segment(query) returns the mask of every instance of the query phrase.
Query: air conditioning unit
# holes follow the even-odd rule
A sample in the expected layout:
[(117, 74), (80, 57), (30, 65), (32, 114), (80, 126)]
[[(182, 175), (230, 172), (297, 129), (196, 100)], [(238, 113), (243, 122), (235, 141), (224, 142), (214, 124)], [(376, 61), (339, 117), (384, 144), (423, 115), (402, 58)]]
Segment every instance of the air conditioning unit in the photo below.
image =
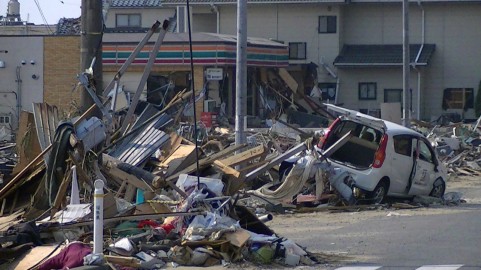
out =
[(204, 103), (204, 112), (214, 112), (216, 107), (216, 101), (214, 100), (205, 100)]

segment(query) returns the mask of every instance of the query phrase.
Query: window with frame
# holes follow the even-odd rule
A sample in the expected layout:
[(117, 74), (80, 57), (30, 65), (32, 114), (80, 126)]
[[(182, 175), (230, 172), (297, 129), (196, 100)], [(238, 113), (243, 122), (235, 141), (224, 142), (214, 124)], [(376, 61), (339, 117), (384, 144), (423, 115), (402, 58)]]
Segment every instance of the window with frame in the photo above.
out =
[(306, 42), (289, 42), (289, 59), (294, 60), (302, 60), (306, 59)]
[(377, 98), (377, 84), (372, 82), (361, 82), (363, 83), (359, 83), (359, 90), (358, 94), (359, 100), (376, 100)]
[(139, 14), (116, 14), (116, 27), (141, 27), (141, 15)]
[(444, 89), (443, 96), (443, 100), (442, 107), (444, 110), (451, 109), (462, 109), (466, 110), (469, 109), (474, 108), (474, 92), (473, 88), (448, 88)]
[(387, 103), (401, 103), (402, 105), (402, 94), (403, 90), (401, 89), (384, 89), (384, 102)]
[(412, 138), (411, 136), (401, 135), (394, 135), (393, 138), (394, 149), (396, 153), (410, 157), (411, 157), (412, 143)]
[(335, 16), (319, 16), (318, 27), (318, 33), (336, 33), (337, 31), (337, 17)]
[(424, 141), (420, 140), (419, 143), (419, 159), (427, 162), (434, 163), (433, 158), (433, 154), (429, 146)]

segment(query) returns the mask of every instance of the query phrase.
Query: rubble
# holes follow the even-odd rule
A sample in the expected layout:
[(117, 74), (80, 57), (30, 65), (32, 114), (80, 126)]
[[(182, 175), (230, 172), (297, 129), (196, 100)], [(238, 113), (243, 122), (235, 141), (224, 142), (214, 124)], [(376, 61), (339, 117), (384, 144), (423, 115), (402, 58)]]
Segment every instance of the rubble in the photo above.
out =
[[(47, 104), (33, 104), (33, 114), (22, 113), (19, 152), (20, 156), (13, 174), (0, 188), (1, 215), (0, 220), (0, 243), (3, 251), (0, 262), (10, 264), (14, 258), (20, 259), (23, 254), (30, 250), (35, 254), (35, 267), (42, 269), (75, 267), (85, 265), (105, 265), (149, 269), (158, 269), (167, 263), (190, 266), (224, 265), (246, 261), (258, 264), (280, 263), (289, 266), (315, 264), (308, 252), (293, 242), (278, 235), (264, 224), (274, 217), (268, 211), (256, 216), (255, 211), (242, 203), (243, 198), (252, 196), (246, 193), (275, 178), (277, 167), (282, 161), (306, 150), (312, 152), (314, 140), (301, 141), (301, 136), (290, 137), (281, 132), (249, 132), (247, 144), (234, 145), (231, 127), (205, 130), (205, 137), (198, 137), (184, 113), (185, 107), (192, 107), (192, 92), (184, 90), (179, 92), (162, 106), (144, 104), (138, 99), (143, 85), (134, 96), (134, 102), (119, 109), (116, 104), (118, 81), (129, 64), (128, 60), (104, 91), (104, 96), (97, 96), (92, 74), (87, 71), (78, 76), (80, 89), (89, 93), (95, 103), (81, 115), (67, 117), (54, 106)], [(324, 190), (324, 179), (319, 170), (313, 179), (310, 165), (305, 168), (299, 165), (292, 171), (304, 175), (299, 186), (293, 172), (285, 184), (297, 187), (281, 197), (291, 204), (299, 192), (308, 197), (312, 191), (317, 201)], [(57, 246), (52, 252), (41, 254), (33, 250), (53, 244)], [(311, 135), (292, 126), (304, 138)], [(139, 114), (133, 113), (141, 104), (143, 109)], [(278, 205), (277, 211), (285, 211), (286, 206)], [(14, 147), (7, 145), (1, 150)], [(311, 163), (318, 159), (312, 156)]]
[[(272, 120), (270, 129), (247, 131), (247, 143), (235, 146), (232, 128), (227, 125), (208, 129), (201, 126), (195, 129), (194, 120), (183, 114), (196, 98), (187, 90), (180, 91), (162, 106), (143, 103), (139, 100), (145, 81), (141, 82), (129, 106), (117, 99), (120, 78), (135, 57), (137, 49), (120, 69), (110, 84), (97, 96), (92, 74), (85, 72), (78, 76), (83, 91), (88, 91), (95, 103), (83, 114), (62, 119), (57, 108), (46, 104), (34, 104), (33, 114), (24, 112), (21, 116), (17, 148), (20, 156), (11, 178), (0, 186), (0, 255), (0, 264), (19, 258), (22, 252), (53, 244), (63, 248), (56, 255), (52, 252), (35, 260), (40, 269), (74, 267), (84, 265), (105, 265), (149, 269), (161, 268), (167, 264), (193, 266), (227, 265), (248, 260), (257, 264), (279, 263), (289, 267), (316, 264), (307, 250), (273, 232), (265, 223), (276, 217), (272, 213), (284, 213), (316, 211), (354, 211), (383, 208), (410, 209), (433, 204), (455, 205), (462, 202), (461, 194), (446, 194), (444, 200), (420, 195), (411, 203), (363, 205), (356, 201), (349, 183), (349, 174), (332, 166), (328, 158), (350, 140), (350, 132), (345, 133), (325, 151), (316, 148), (320, 134), (306, 131), (286, 119), (302, 119), (304, 126), (314, 127), (320, 132), (332, 115), (310, 97), (304, 96), (298, 105), (285, 93), (296, 93), (298, 85), (286, 70), (279, 70), (277, 74), (263, 74), (285, 83), (264, 85), (291, 107), (304, 107), (316, 115), (294, 110)], [(416, 128), (428, 136), (452, 174), (481, 175), (481, 140), (477, 129), (458, 125), (448, 127), (416, 122)], [(156, 23), (139, 46), (143, 46), (160, 24)], [(12, 148), (13, 144), (1, 146), (0, 151)], [(141, 114), (134, 112), (142, 106)], [(393, 212), (389, 216), (400, 215)]]
[(481, 147), (481, 132), (479, 129), (479, 121), (472, 123), (455, 123), (449, 122), (442, 125), (433, 125), (429, 123), (418, 121), (413, 121), (414, 126), (413, 128), (426, 135), (436, 149), (437, 153), (441, 160), (448, 169), (450, 174), (454, 176), (462, 175), (467, 176), (477, 176), (481, 175)]

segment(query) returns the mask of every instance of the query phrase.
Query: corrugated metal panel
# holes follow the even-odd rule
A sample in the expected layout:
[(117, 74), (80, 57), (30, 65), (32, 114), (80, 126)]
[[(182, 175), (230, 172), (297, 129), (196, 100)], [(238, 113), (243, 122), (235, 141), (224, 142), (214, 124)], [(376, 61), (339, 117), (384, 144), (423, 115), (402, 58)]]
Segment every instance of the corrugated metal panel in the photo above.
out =
[[(33, 103), (33, 109), (37, 133), (40, 146), (42, 151), (52, 144), (59, 121), (58, 108), (45, 103)], [(44, 159), (47, 163), (49, 156), (50, 151), (44, 155)]]
[[(136, 134), (131, 137), (124, 139), (124, 143), (108, 154), (124, 162), (134, 166), (138, 166), (145, 162), (158, 149), (169, 140), (170, 136), (159, 129), (164, 127), (172, 121), (172, 119), (168, 114), (163, 114), (142, 129)], [(143, 116), (148, 119), (149, 117)]]

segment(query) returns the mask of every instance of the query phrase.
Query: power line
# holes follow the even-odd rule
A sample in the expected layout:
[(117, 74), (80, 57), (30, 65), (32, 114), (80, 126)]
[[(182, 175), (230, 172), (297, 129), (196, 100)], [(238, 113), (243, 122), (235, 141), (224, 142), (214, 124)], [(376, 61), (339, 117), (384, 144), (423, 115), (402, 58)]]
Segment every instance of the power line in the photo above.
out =
[(50, 32), (52, 35), (53, 33), (53, 32), (50, 27), (46, 19), (42, 10), (38, 1), (39, 0), (34, 0), (35, 3), (38, 9), (43, 21), (45, 24), (47, 28)]

